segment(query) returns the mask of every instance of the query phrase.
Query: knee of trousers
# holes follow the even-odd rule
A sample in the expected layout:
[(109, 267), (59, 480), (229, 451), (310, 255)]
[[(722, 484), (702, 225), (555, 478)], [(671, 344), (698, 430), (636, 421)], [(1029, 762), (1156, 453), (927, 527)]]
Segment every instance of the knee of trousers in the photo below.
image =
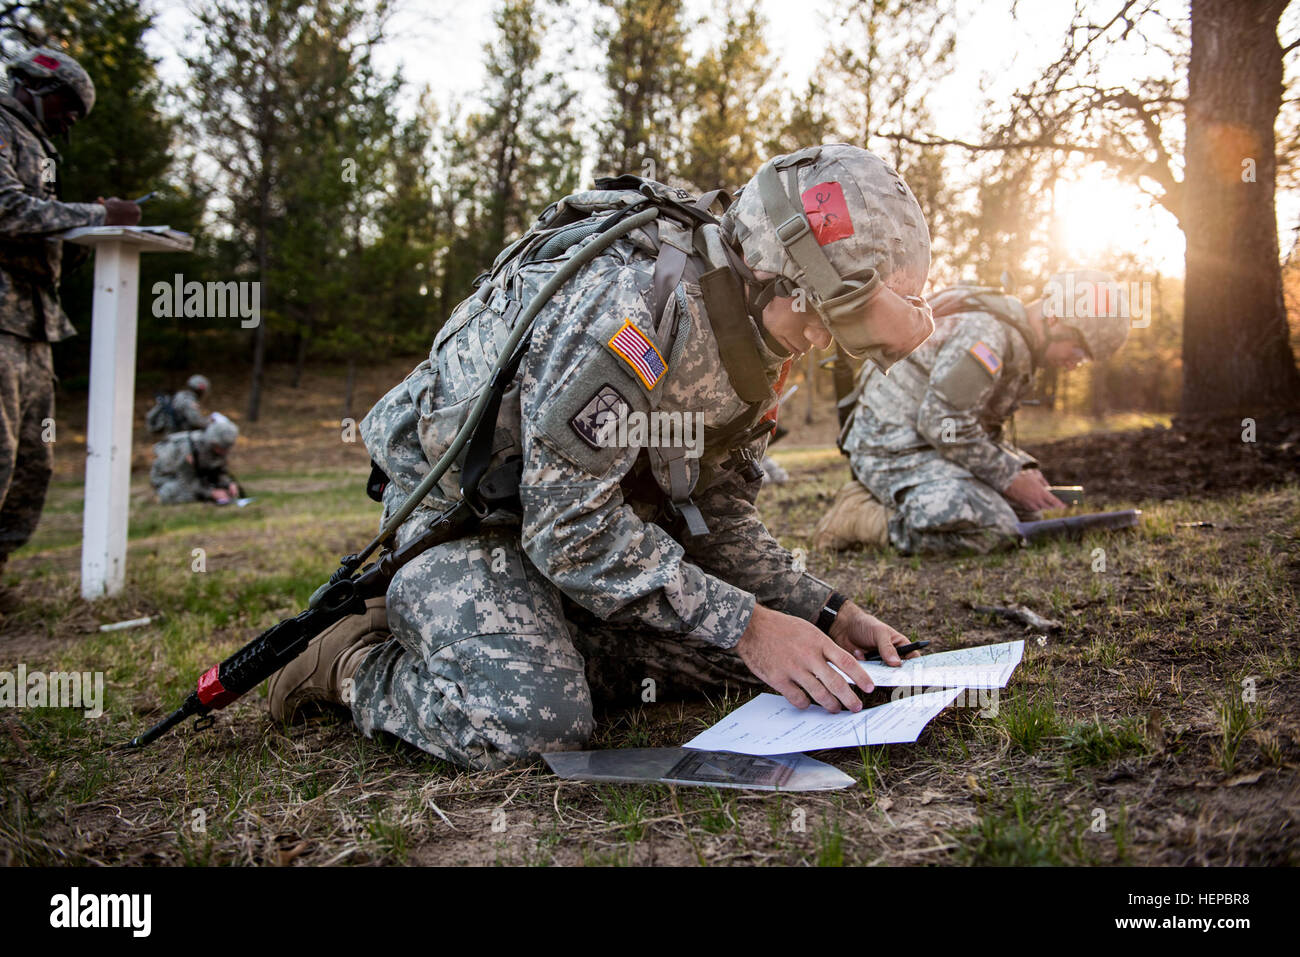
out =
[(189, 484), (182, 481), (175, 480), (166, 482), (157, 488), (158, 501), (163, 504), (186, 504), (196, 500), (193, 489)]
[(505, 636), (481, 636), (473, 650), (463, 649), (461, 668), (466, 679), (459, 705), (467, 721), (467, 751), (479, 748), (509, 760), (530, 759), (547, 752), (582, 749), (595, 729), (591, 695), (580, 656), (562, 656), (530, 661), (513, 656), (508, 658), (482, 656), (483, 645), (514, 645), (518, 636)]
[(496, 762), (534, 756), (547, 751), (575, 749), (585, 744), (593, 729), (590, 692), (584, 674), (584, 661), (573, 645), (558, 591), (524, 557), (515, 531), (492, 531), (432, 548), (399, 571), (387, 593), (389, 623), (395, 638), (413, 662), (412, 680), (427, 687), (412, 688), (403, 706), (418, 712), (418, 723), (444, 738), (451, 736), (458, 751)]
[(425, 659), (407, 649), (400, 640), (390, 641), (366, 655), (355, 677), (353, 716), (364, 732), (382, 729), (444, 759), (475, 770), (495, 769), (551, 751), (579, 749), (587, 743), (594, 726), (590, 693), (582, 668), (582, 659), (572, 652), (538, 653), (525, 635), (477, 635), (442, 646)]
[(983, 482), (972, 477), (968, 479), (946, 479), (921, 484), (908, 490), (891, 522), (891, 538), (902, 550), (910, 552), (966, 550), (987, 551), (1018, 540), (1015, 512), (1001, 494)]

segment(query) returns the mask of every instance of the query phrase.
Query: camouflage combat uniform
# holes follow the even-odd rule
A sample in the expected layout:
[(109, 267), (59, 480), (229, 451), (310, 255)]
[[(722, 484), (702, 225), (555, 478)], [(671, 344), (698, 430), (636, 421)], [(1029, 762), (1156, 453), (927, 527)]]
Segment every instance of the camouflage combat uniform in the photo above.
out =
[[(584, 745), (593, 727), (593, 698), (628, 703), (671, 698), (687, 690), (720, 689), (725, 681), (758, 684), (733, 650), (749, 622), (755, 602), (814, 621), (832, 588), (811, 575), (767, 532), (754, 506), (762, 473), (738, 469), (735, 448), (756, 464), (769, 434), (757, 419), (777, 403), (771, 388), (787, 360), (766, 346), (756, 326), (748, 328), (768, 399), (746, 403), (730, 384), (695, 274), (688, 270), (657, 321), (648, 302), (654, 264), (640, 229), (585, 265), (537, 315), (526, 356), (498, 414), (493, 463), (522, 454), (522, 521), (507, 512), (493, 513), (475, 535), (429, 550), (399, 571), (386, 594), (393, 639), (367, 654), (355, 674), (350, 706), (359, 728), (388, 731), (437, 756), (476, 769), (499, 767), (524, 756)], [(457, 308), (436, 338), (429, 357), (362, 420), (362, 440), (391, 481), (383, 497), (389, 515), (448, 447), (505, 341), (519, 309), (560, 265), (557, 259), (523, 266), (511, 290), (488, 285)], [(608, 447), (600, 440), (621, 410), (704, 414), (704, 453), (697, 459), (682, 450)], [(692, 539), (657, 517), (673, 473), (697, 479), (691, 498), (708, 524), (708, 533)], [(434, 511), (458, 496), (459, 471), (451, 471), (397, 535), (401, 545), (425, 527)]]
[(164, 504), (179, 504), (208, 500), (210, 489), (226, 487), (234, 481), (227, 471), (225, 458), (215, 454), (204, 430), (176, 432), (153, 446), (155, 459), (151, 469), (150, 481), (157, 493), (160, 502)]
[(54, 178), (58, 154), (32, 115), (14, 98), (0, 95), (0, 562), (29, 539), (39, 520), (53, 464), (53, 444), (43, 440), (44, 422), (54, 416), (54, 384), (51, 344), (76, 334), (59, 302), (58, 289), (62, 266), (62, 242), (50, 236), (73, 227), (102, 225), (107, 211), (99, 204), (65, 203), (57, 201)]
[(209, 423), (209, 416), (201, 412), (198, 397), (191, 389), (182, 389), (174, 394), (171, 400), (171, 405), (174, 416), (175, 428), (169, 427), (169, 431), (179, 431), (202, 430)]
[(1023, 306), (1012, 297), (1000, 297), (1006, 322), (985, 311), (963, 311), (937, 317), (934, 336), (884, 376), (867, 364), (858, 383), (862, 388), (842, 444), (854, 473), (876, 499), (894, 511), (889, 520), (889, 541), (904, 554), (984, 552), (1016, 543), (1015, 523), (1023, 517), (1001, 493), (1022, 469), (1038, 467), (1033, 457), (1001, 438), (1003, 426), (1030, 388), (1036, 370)]

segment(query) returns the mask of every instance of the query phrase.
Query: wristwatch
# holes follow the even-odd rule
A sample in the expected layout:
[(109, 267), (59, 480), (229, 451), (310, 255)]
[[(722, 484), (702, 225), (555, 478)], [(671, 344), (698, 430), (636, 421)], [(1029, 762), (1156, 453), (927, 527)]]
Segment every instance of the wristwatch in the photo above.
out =
[(822, 608), (816, 621), (816, 626), (825, 633), (829, 635), (831, 628), (838, 616), (841, 607), (848, 600), (848, 596), (833, 591)]

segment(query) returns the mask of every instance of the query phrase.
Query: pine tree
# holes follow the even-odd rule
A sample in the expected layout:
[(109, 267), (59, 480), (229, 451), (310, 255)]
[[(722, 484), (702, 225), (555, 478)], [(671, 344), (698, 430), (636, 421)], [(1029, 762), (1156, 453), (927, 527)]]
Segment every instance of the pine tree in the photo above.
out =
[(480, 189), (484, 206), (483, 252), (491, 257), (508, 239), (522, 232), (548, 202), (576, 187), (580, 150), (573, 110), (575, 94), (561, 75), (543, 68), (542, 40), (549, 22), (544, 8), (537, 0), (505, 0), (494, 13), (496, 36), (485, 48), (488, 92), (487, 110), (469, 120), (470, 133), (478, 148), (482, 170)]
[(374, 73), (365, 67), (369, 51), (382, 41), (390, 8), (384, 1), (365, 7), (357, 0), (212, 0), (198, 11), (201, 50), (187, 58), (193, 125), (205, 155), (218, 165), (229, 208), (223, 212), (232, 232), (226, 252), (247, 277), (262, 281), (262, 320), (253, 332), (252, 379), (247, 417), (255, 422), (259, 412), (268, 327), (289, 319), (302, 325), (312, 289), (328, 288), (328, 280), (313, 273), (308, 247), (337, 252), (355, 244), (346, 231), (357, 215), (348, 213), (349, 204), (359, 202), (355, 192), (343, 188), (342, 160), (358, 158), (365, 135), (365, 113), (375, 103)]
[(683, 132), (679, 127), (690, 100), (685, 42), (688, 26), (685, 20), (683, 0), (600, 0), (600, 4), (612, 17), (596, 29), (597, 41), (606, 43), (605, 83), (612, 96), (612, 104), (600, 128), (602, 142), (597, 164), (597, 175), (617, 175), (628, 171), (664, 181), (677, 169), (683, 150)]
[(680, 170), (681, 177), (700, 191), (722, 186), (734, 189), (745, 183), (764, 159), (763, 145), (777, 133), (773, 120), (779, 107), (771, 82), (774, 66), (764, 35), (766, 25), (757, 0), (742, 6), (739, 0), (727, 0), (720, 10), (721, 40), (693, 65), (689, 73), (693, 104), (690, 127), (686, 137), (686, 154)]
[(440, 308), (444, 317), (469, 292), (472, 279), (489, 267), (499, 250), (527, 228), (548, 203), (576, 189), (582, 152), (574, 112), (575, 94), (560, 74), (547, 68), (542, 41), (551, 18), (539, 0), (504, 0), (494, 11), (495, 36), (485, 47), (487, 75), (486, 108), (449, 129), (443, 147), (444, 180), (440, 202), (458, 233), (449, 240), (441, 263)]

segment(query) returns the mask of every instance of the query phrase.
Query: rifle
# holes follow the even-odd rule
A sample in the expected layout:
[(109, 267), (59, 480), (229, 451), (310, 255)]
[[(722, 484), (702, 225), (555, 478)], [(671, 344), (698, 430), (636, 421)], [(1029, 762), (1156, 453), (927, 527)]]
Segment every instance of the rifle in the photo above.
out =
[(1064, 537), (1076, 541), (1089, 532), (1099, 530), (1114, 530), (1138, 526), (1142, 510), (1126, 510), (1082, 515), (1070, 517), (1016, 523), (1017, 531), (1025, 541), (1032, 544), (1051, 538)]

